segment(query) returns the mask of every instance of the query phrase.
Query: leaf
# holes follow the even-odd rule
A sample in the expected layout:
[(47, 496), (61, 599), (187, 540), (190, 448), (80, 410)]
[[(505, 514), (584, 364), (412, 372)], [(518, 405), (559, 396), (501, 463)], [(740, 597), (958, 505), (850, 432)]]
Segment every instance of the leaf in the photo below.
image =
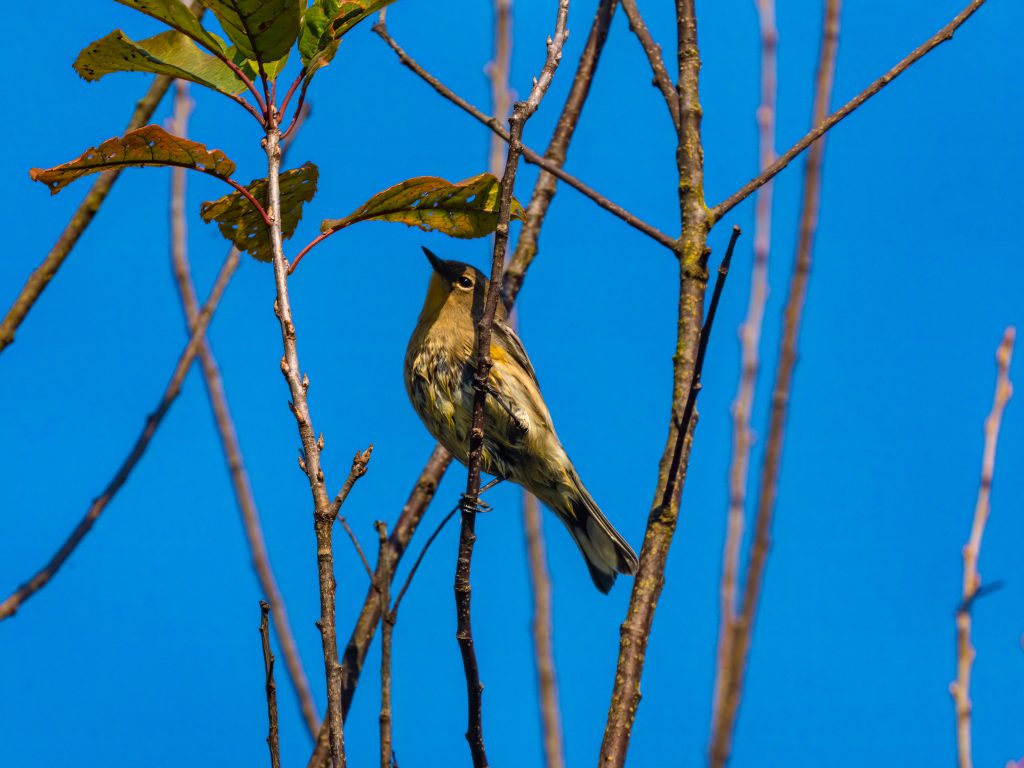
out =
[(200, 0), (203, 5), (213, 11), (230, 40), (234, 43), (245, 58), (266, 63), (275, 62), (287, 54), (298, 37), (301, 20), (301, 0)]
[(122, 4), (128, 6), (165, 23), (173, 29), (186, 35), (210, 50), (223, 52), (225, 48), (223, 41), (218, 37), (204, 29), (192, 10), (179, 0), (116, 0)]
[(299, 37), (299, 50), (304, 65), (312, 71), (328, 64), (333, 57), (342, 36), (368, 16), (390, 4), (395, 0), (316, 0), (307, 10), (303, 19), (303, 27)]
[(229, 95), (241, 92), (246, 86), (222, 61), (200, 50), (191, 39), (178, 31), (168, 31), (137, 43), (128, 38), (122, 31), (116, 30), (82, 50), (73, 65), (76, 72), (87, 81), (95, 81), (112, 72), (125, 71), (155, 73), (188, 80)]
[[(212, 202), (203, 202), (200, 212), (204, 222), (217, 221), (222, 235), (240, 249), (246, 250), (258, 260), (266, 262), (272, 261), (271, 245), (264, 220), (248, 199), (236, 191)], [(318, 177), (318, 168), (312, 163), (307, 163), (300, 167), (280, 174), (279, 179), (281, 200), (282, 236), (285, 240), (292, 236), (301, 218), (303, 204), (310, 201), (315, 195)], [(267, 199), (267, 178), (252, 181), (247, 188), (254, 198), (261, 201)]]
[[(477, 238), (492, 233), (498, 224), (500, 182), (492, 174), (485, 173), (454, 184), (437, 177), (416, 177), (389, 188), (375, 195), (354, 212), (345, 218), (323, 220), (320, 231), (338, 230), (358, 222), (371, 220), (399, 222), (426, 230), (435, 230), (456, 238)], [(512, 198), (511, 219), (525, 220), (525, 213), (519, 202)]]
[(49, 187), (51, 194), (55, 194), (72, 182), (85, 175), (131, 166), (178, 166), (197, 170), (227, 180), (235, 169), (235, 164), (219, 150), (210, 151), (202, 144), (172, 135), (157, 125), (149, 125), (105, 141), (97, 147), (90, 148), (77, 159), (49, 169), (34, 168), (29, 171), (31, 179), (45, 184)]

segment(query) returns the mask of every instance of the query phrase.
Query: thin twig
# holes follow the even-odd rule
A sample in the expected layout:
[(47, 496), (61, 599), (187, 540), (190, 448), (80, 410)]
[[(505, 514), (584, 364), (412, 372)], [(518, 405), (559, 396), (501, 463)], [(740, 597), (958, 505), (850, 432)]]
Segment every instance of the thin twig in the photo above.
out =
[(985, 0), (974, 0), (939, 31), (841, 108), (816, 124), (805, 136), (779, 157), (777, 161), (734, 193), (711, 209), (711, 221), (717, 221), (761, 186), (776, 175), (801, 153), (837, 124), (941, 43), (951, 40), (956, 30), (984, 4)]
[[(366, 450), (355, 454), (346, 480), (331, 506), (332, 511), (348, 536), (360, 559), (371, 584), (376, 585), (377, 580), (373, 570), (355, 533), (347, 522), (346, 518), (340, 515), (340, 511), (356, 481), (366, 474), (367, 466), (372, 454), (373, 448), (372, 443)], [(322, 435), (319, 444), (322, 449)]]
[(552, 634), (552, 591), (550, 575), (548, 570), (540, 507), (536, 496), (523, 491), (523, 512), (533, 609), (531, 625), (538, 684), (544, 759), (545, 768), (561, 768), (564, 764), (564, 752)]
[[(288, 618), (284, 600), (278, 587), (264, 539), (259, 513), (245, 465), (219, 366), (208, 341), (204, 336), (198, 354), (208, 397), (210, 402), (250, 552), (251, 561), (262, 591), (270, 604), (281, 652), (307, 728), (315, 739), (320, 721)], [(171, 171), (172, 267), (186, 319), (188, 334), (193, 331), (199, 308), (188, 257), (185, 206), (185, 170), (176, 168)], [(174, 134), (187, 136), (187, 110), (190, 104), (187, 94), (187, 84), (179, 79), (177, 83)]]
[(320, 462), (320, 441), (316, 438), (306, 394), (309, 384), (308, 377), (301, 375), (294, 322), (292, 316), (287, 284), (287, 263), (284, 256), (282, 242), (279, 174), (281, 159), (281, 133), (275, 115), (271, 113), (264, 143), (268, 167), (268, 205), (272, 222), (269, 233), (272, 250), (276, 293), (275, 312), (279, 320), (284, 354), (281, 360), (281, 370), (287, 382), (291, 396), (290, 408), (295, 418), (302, 446), (301, 466), (309, 481), (314, 507), (314, 527), (317, 543), (317, 555), (320, 601), (320, 617), (318, 624), (321, 634), (323, 655), (328, 694), (328, 713), (326, 719), (330, 726), (330, 746), (335, 768), (344, 768), (346, 764), (340, 699), (342, 670), (339, 664), (335, 621), (336, 588), (333, 563), (332, 532), (335, 515), (326, 488)]
[[(767, 441), (762, 463), (754, 535), (747, 566), (741, 606), (727, 645), (729, 657), (723, 661), (726, 671), (716, 712), (718, 716), (713, 723), (709, 757), (712, 768), (722, 768), (728, 760), (745, 674), (748, 655), (770, 543), (770, 531), (774, 510), (790, 395), (796, 359), (800, 325), (812, 261), (814, 236), (817, 226), (825, 142), (815, 143), (808, 155), (804, 178), (797, 250), (784, 311), (783, 330), (771, 400)], [(825, 6), (820, 51), (815, 77), (815, 93), (811, 124), (818, 124), (827, 113), (832, 92), (839, 40), (840, 0), (825, 0)]]
[[(601, 0), (597, 9), (574, 75), (571, 87), (544, 156), (545, 160), (559, 168), (564, 165), (569, 147), (591, 88), (618, 0)], [(526, 272), (539, 250), (539, 235), (557, 188), (557, 175), (543, 168), (539, 174), (526, 211), (526, 219), (521, 228), (514, 252), (509, 262), (503, 282), (503, 297), (508, 311), (522, 286)]]
[[(491, 104), (492, 118), (502, 124), (507, 120), (512, 100), (512, 94), (509, 84), (512, 49), (512, 0), (494, 0), (493, 4), (494, 20), (494, 51), (492, 60), (485, 69), (491, 84)], [(503, 141), (497, 134), (492, 133), (489, 149), (489, 171), (497, 177), (502, 171), (506, 153)]]
[[(743, 536), (750, 457), (753, 440), (751, 421), (758, 375), (761, 332), (768, 293), (768, 261), (771, 239), (772, 197), (773, 182), (769, 181), (757, 191), (755, 207), (754, 255), (747, 314), (739, 333), (741, 342), (740, 379), (732, 408), (733, 441), (729, 475), (729, 498), (721, 580), (720, 619), (712, 723), (717, 722), (729, 671), (730, 647), (737, 615), (736, 597), (741, 546)], [(759, 140), (759, 166), (762, 170), (775, 161), (775, 121), (777, 94), (777, 32), (774, 0), (755, 0), (759, 19), (760, 37), (761, 100), (757, 112)]]
[(962, 598), (956, 614), (956, 678), (950, 685), (950, 692), (955, 704), (957, 751), (959, 768), (972, 768), (971, 725), (972, 704), (970, 697), (970, 681), (975, 652), (971, 639), (971, 606), (982, 593), (982, 584), (978, 569), (978, 562), (983, 535), (990, 511), (990, 499), (999, 433), (1004, 409), (1012, 394), (1009, 372), (1015, 338), (1015, 329), (1011, 326), (1006, 329), (996, 354), (997, 376), (992, 408), (984, 424), (985, 441), (979, 487), (973, 521), (969, 539), (962, 551), (963, 565)]
[(0, 620), (10, 618), (23, 603), (46, 585), (92, 528), (98, 518), (126, 481), (146, 450), (163, 419), (180, 392), (182, 384), (195, 357), (215, 309), (240, 261), (239, 251), (232, 249), (223, 264), (208, 298), (197, 317), (193, 333), (177, 361), (169, 382), (154, 411), (149, 415), (141, 432), (114, 476), (92, 504), (63, 544), (44, 566), (0, 604)]
[(259, 631), (261, 636), (265, 671), (265, 684), (269, 726), (267, 740), (272, 768), (280, 768), (280, 753), (276, 688), (274, 677), (274, 664), (275, 660), (271, 650), (269, 631), (269, 617), (270, 607), (266, 601), (260, 600), (261, 616)]
[[(667, 235), (630, 213), (562, 169), (560, 165), (540, 155), (528, 147), (524, 146), (521, 155), (526, 162), (536, 165), (554, 175), (579, 191), (603, 208), (666, 247), (675, 250), (676, 242)], [(455, 93), (430, 74), (406, 53), (388, 33), (385, 25), (378, 22), (371, 28), (395, 51), (401, 62), (425, 81), (442, 96), (455, 104), (496, 133), (505, 141), (509, 142), (509, 133), (502, 125)]]
[(378, 562), (383, 565), (382, 573), (377, 585), (383, 618), (381, 651), (381, 704), (379, 716), (380, 746), (380, 768), (392, 768), (393, 748), (391, 699), (392, 681), (391, 674), (392, 638), (395, 619), (394, 611), (390, 607), (390, 590), (391, 574), (389, 569), (390, 559), (388, 551), (389, 542), (385, 523), (378, 520), (375, 524), (378, 534)]
[(667, 71), (662, 55), (661, 47), (655, 42), (643, 20), (635, 0), (622, 0), (622, 7), (628, 18), (630, 27), (640, 43), (647, 57), (652, 70), (653, 80), (653, 85), (659, 89), (664, 97), (674, 126), (678, 133), (679, 127), (679, 104), (676, 89)]
[(620, 768), (624, 766), (633, 724), (640, 699), (640, 681), (656, 606), (663, 586), (668, 553), (678, 519), (680, 493), (685, 480), (696, 417), (679, 419), (678, 414), (694, 389), (697, 349), (701, 335), (704, 301), (707, 285), (707, 234), (711, 224), (704, 201), (703, 154), (700, 125), (703, 112), (699, 100), (700, 57), (697, 36), (697, 21), (694, 0), (676, 0), (678, 85), (680, 127), (676, 155), (678, 172), (681, 235), (677, 251), (680, 269), (680, 281), (676, 347), (673, 368), (673, 395), (667, 442), (659, 464), (658, 482), (646, 529), (638, 571), (634, 579), (628, 610), (620, 629), (620, 644), (612, 695), (600, 755), (601, 768)]

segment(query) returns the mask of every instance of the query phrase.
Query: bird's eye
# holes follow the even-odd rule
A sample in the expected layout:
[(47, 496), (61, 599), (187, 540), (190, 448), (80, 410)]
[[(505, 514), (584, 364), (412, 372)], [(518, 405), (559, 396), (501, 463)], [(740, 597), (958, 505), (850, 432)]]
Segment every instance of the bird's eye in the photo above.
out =
[(463, 288), (468, 288), (472, 287), (473, 283), (472, 279), (467, 276), (463, 276), (458, 279), (458, 285)]

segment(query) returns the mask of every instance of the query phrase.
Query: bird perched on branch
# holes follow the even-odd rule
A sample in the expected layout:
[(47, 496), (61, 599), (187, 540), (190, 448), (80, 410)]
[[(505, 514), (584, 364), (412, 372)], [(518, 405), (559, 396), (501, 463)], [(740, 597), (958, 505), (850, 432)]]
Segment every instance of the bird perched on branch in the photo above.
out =
[[(593, 581), (601, 592), (608, 593), (618, 573), (635, 574), (639, 565), (635, 552), (605, 517), (584, 486), (556, 434), (531, 363), (517, 334), (507, 325), (505, 309), (499, 301), (493, 326), (490, 353), (494, 363), (488, 378), (484, 417), (483, 472), (517, 483), (548, 505), (566, 526), (584, 556)], [(474, 398), (475, 328), (483, 312), (489, 282), (483, 272), (463, 262), (443, 260), (424, 247), (433, 270), (423, 308), (407, 349), (405, 360), (405, 383), (411, 402), (430, 433), (463, 464), (468, 464), (468, 445)]]

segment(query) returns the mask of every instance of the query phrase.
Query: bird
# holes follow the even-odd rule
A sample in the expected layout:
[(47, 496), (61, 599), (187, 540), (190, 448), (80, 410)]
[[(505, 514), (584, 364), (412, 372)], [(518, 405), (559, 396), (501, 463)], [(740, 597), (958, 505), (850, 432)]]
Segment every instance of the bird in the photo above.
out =
[[(484, 436), (481, 469), (488, 474), (517, 484), (544, 502), (565, 525), (583, 555), (595, 586), (607, 595), (619, 573), (635, 575), (639, 564), (635, 552), (605, 516), (583, 484), (556, 433), (533, 366), (520, 339), (508, 323), (505, 308), (499, 300), (492, 328), (490, 353), (493, 363), (485, 388)], [(433, 269), (422, 309), (407, 348), (404, 363), (404, 381), (412, 406), (432, 436), (460, 462), (468, 466), (468, 440), (473, 416), (476, 325), (482, 315), (488, 288), (487, 276), (470, 264), (440, 258), (426, 247), (422, 248)]]

